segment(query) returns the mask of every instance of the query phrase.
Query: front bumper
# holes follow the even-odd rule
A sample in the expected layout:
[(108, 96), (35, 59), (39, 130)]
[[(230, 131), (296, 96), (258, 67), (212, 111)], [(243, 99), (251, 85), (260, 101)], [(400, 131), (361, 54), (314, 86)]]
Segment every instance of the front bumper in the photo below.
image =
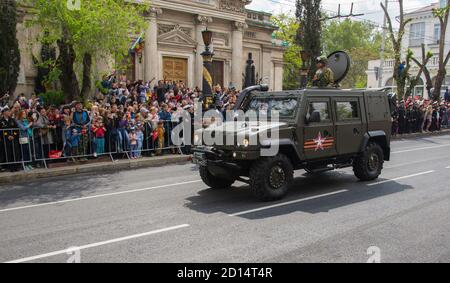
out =
[(209, 147), (197, 147), (193, 149), (193, 156), (192, 160), (194, 164), (201, 166), (207, 167), (211, 174), (217, 177), (229, 177), (231, 176), (236, 178), (245, 174), (246, 165), (247, 165), (249, 161), (255, 160), (259, 158), (259, 151), (226, 151), (213, 148)]

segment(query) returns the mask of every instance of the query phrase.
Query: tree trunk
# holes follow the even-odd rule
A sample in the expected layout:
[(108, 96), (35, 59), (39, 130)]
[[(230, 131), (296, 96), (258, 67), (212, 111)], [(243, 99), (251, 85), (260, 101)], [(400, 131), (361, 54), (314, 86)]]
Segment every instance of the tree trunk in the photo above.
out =
[[(434, 86), (433, 97), (434, 101), (439, 101), (441, 98), (441, 88), (445, 79), (447, 73), (446, 70), (446, 64), (448, 60), (445, 56), (444, 52), (445, 52), (445, 42), (448, 23), (449, 17), (449, 9), (447, 8), (443, 15), (436, 15), (439, 19), (441, 29), (440, 32), (439, 56), (439, 68)], [(450, 0), (447, 1), (448, 6), (450, 6)]]
[(394, 53), (394, 57), (395, 61), (393, 73), (393, 77), (397, 84), (397, 93), (398, 99), (403, 99), (405, 92), (406, 81), (407, 77), (407, 73), (405, 71), (403, 75), (399, 76), (399, 67), (401, 63), (401, 50), (402, 42), (405, 31), (405, 27), (412, 19), (405, 20), (404, 15), (404, 9), (403, 0), (398, 0), (399, 4), (400, 14), (399, 19), (400, 23), (399, 30), (396, 37), (395, 35), (391, 17), (385, 6), (381, 2), (380, 4), (383, 10), (387, 20), (389, 33), (393, 45)]
[(91, 76), (92, 62), (92, 57), (90, 53), (85, 53), (83, 57), (83, 77), (81, 95), (81, 99), (84, 100), (90, 97), (90, 93), (92, 88)]
[(63, 28), (63, 36), (57, 43), (60, 53), (58, 59), (58, 65), (60, 69), (61, 73), (59, 78), (61, 83), (62, 90), (66, 97), (66, 102), (71, 102), (80, 97), (80, 93), (79, 84), (76, 74), (74, 70), (74, 64), (76, 56), (73, 46), (68, 41), (69, 37), (68, 34), (67, 29)]

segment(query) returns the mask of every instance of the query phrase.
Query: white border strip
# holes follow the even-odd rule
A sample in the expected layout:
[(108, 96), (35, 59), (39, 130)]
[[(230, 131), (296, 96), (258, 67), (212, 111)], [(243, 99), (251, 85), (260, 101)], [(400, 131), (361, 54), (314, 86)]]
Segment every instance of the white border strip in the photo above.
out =
[(409, 150), (395, 151), (391, 153), (393, 154), (397, 154), (411, 152), (424, 150), (429, 149), (435, 149), (439, 148), (448, 147), (450, 146), (450, 144), (446, 144), (442, 145), (436, 146), (425, 147), (417, 148), (407, 149)]
[[(185, 224), (166, 228), (143, 233), (110, 240), (94, 243), (77, 247), (78, 250), (82, 250), (101, 246), (116, 243), (147, 236), (179, 229), (189, 227), (189, 224)], [(71, 248), (52, 252), (34, 256), (24, 258), (6, 262), (4, 263), (22, 263), (32, 261), (39, 259), (45, 258), (68, 253), (75, 248)]]
[(396, 178), (395, 179), (391, 179), (378, 182), (369, 184), (368, 186), (374, 186), (383, 184), (396, 181), (402, 180), (419, 176), (430, 174), (436, 172), (433, 170), (425, 172), (410, 175)]
[(32, 208), (45, 206), (59, 204), (68, 203), (78, 201), (87, 200), (105, 197), (121, 195), (125, 194), (141, 192), (148, 191), (156, 189), (165, 188), (184, 185), (188, 184), (192, 184), (202, 182), (199, 180), (195, 180), (197, 181), (193, 181), (178, 183), (164, 185), (152, 187), (139, 189), (123, 191), (113, 193), (103, 194), (85, 197), (70, 199), (52, 202), (43, 203), (34, 205), (30, 205), (26, 206), (9, 208), (0, 210), (0, 213)]

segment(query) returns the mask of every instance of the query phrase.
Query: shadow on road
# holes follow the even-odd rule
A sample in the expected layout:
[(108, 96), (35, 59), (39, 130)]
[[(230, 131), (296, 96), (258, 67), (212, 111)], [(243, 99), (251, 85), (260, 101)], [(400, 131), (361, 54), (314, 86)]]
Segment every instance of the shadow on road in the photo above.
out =
[[(374, 186), (368, 186), (369, 183), (358, 182), (356, 178), (352, 175), (340, 172), (330, 172), (319, 176), (310, 176), (306, 174), (296, 179), (287, 198), (281, 201), (277, 202), (262, 203), (255, 200), (248, 186), (238, 187), (234, 187), (228, 190), (220, 190), (208, 189), (200, 191), (198, 195), (187, 198), (187, 202), (185, 206), (200, 213), (211, 214), (220, 212), (227, 214), (234, 214), (273, 205), (282, 204), (288, 202), (297, 202), (294, 203), (240, 215), (238, 216), (248, 219), (259, 219), (278, 216), (298, 212), (303, 212), (312, 214), (321, 213), (325, 213), (337, 208), (343, 207), (398, 193), (413, 188), (412, 186), (400, 184), (396, 182), (390, 182)], [(346, 190), (332, 195), (324, 195), (336, 192)]]

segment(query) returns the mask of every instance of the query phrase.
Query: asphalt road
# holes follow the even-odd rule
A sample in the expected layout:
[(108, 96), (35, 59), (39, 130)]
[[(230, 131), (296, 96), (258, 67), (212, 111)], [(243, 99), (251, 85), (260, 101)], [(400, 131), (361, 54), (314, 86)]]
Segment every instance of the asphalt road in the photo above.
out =
[[(370, 258), (387, 262), (450, 262), (450, 135), (393, 142), (393, 160), (386, 164), (382, 177), (377, 182), (361, 183), (353, 176), (351, 169), (330, 172), (315, 176), (297, 172), (295, 183), (288, 198), (276, 203), (259, 203), (252, 196), (246, 185), (237, 183), (231, 190), (219, 191), (208, 189), (200, 180), (194, 165), (180, 165), (107, 174), (85, 175), (34, 181), (19, 180), (16, 185), (0, 186), (0, 262), (64, 262), (79, 259), (83, 262), (367, 262)], [(67, 253), (69, 247), (79, 247), (74, 253)]]

